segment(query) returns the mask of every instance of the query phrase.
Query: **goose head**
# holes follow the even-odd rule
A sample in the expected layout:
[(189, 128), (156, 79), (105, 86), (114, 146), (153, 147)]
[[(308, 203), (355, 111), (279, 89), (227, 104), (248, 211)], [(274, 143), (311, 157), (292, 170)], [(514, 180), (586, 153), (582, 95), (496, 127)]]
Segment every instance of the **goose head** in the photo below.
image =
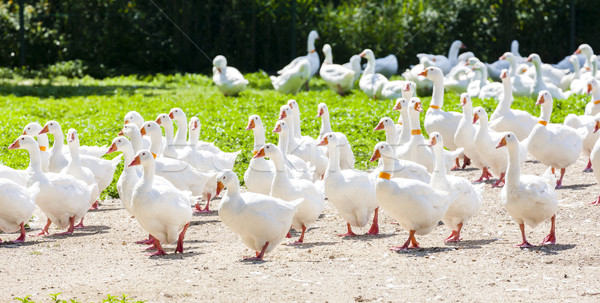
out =
[(36, 122), (31, 122), (24, 127), (22, 135), (28, 135), (36, 137), (41, 131), (42, 130), (42, 126)]
[(224, 69), (227, 65), (227, 61), (225, 57), (221, 55), (217, 55), (213, 60), (213, 66), (221, 73), (223, 68)]
[(285, 134), (286, 134), (290, 131), (286, 122), (282, 120), (278, 120), (280, 121), (277, 121), (275, 126), (272, 132), (274, 133)]
[(504, 146), (511, 146), (515, 144), (518, 144), (519, 142), (515, 134), (511, 132), (508, 132), (498, 143), (496, 147), (496, 149), (500, 148)]
[(123, 151), (128, 145), (131, 146), (131, 144), (129, 140), (125, 137), (121, 136), (114, 138), (106, 154), (108, 154), (119, 151)]
[(375, 57), (373, 51), (370, 49), (365, 49), (358, 55), (361, 57), (365, 58), (369, 61), (374, 61), (375, 59)]
[(540, 56), (538, 54), (534, 53), (531, 53), (526, 60), (526, 62), (530, 62), (534, 64), (534, 65), (538, 65), (542, 63)]
[(385, 142), (380, 142), (375, 145), (373, 154), (369, 161), (373, 162), (381, 158), (389, 158), (393, 159), (396, 158), (392, 147), (389, 143)]
[(190, 119), (189, 126), (189, 130), (191, 131), (195, 131), (199, 130), (201, 125), (198, 117), (193, 117)]
[(321, 141), (316, 145), (320, 146), (339, 146), (341, 141), (337, 134), (333, 133), (326, 133), (323, 137)]
[(291, 108), (293, 113), (299, 115), (300, 111), (299, 110), (299, 106), (296, 100), (292, 99), (290, 99), (289, 101), (288, 99), (287, 105)]
[(412, 81), (407, 81), (403, 84), (402, 89), (402, 91), (407, 92), (414, 92), (414, 91), (416, 88), (416, 83)]
[(125, 125), (124, 126), (118, 134), (119, 136), (123, 136), (132, 137), (133, 134), (137, 132), (138, 133), (140, 132), (140, 128), (135, 124), (133, 123), (129, 123)]
[(172, 119), (178, 121), (186, 121), (187, 119), (187, 118), (183, 110), (179, 108), (175, 108), (171, 109), (168, 116)]
[(409, 110), (412, 111), (420, 113), (424, 111), (423, 110), (421, 102), (419, 98), (418, 97), (414, 97), (410, 99), (409, 104)]
[(289, 120), (293, 118), (293, 112), (290, 106), (286, 104), (287, 105), (282, 105), (280, 108), (279, 120)]
[(600, 113), (599, 113), (595, 115), (594, 118), (595, 123), (594, 124), (594, 128), (593, 132), (596, 133), (600, 128)]
[(590, 94), (593, 90), (597, 90), (599, 88), (598, 83), (598, 81), (594, 78), (592, 78), (588, 81), (587, 86), (587, 94)]
[(308, 41), (314, 43), (315, 40), (320, 39), (318, 32), (315, 30), (311, 30), (309, 33), (308, 37)]
[(552, 96), (549, 91), (545, 90), (543, 90), (539, 92), (538, 97), (536, 101), (536, 105), (543, 106), (545, 104), (550, 104), (551, 107), (553, 102)]
[(225, 170), (217, 175), (216, 180), (217, 181), (216, 194), (218, 196), (224, 188), (227, 188), (234, 185), (238, 185), (239, 187), (239, 180), (237, 176), (233, 171), (229, 170)]
[(246, 130), (261, 129), (263, 128), (263, 125), (260, 116), (256, 115), (251, 115), (250, 117), (249, 115), (248, 123), (246, 129)]
[(322, 50), (325, 57), (323, 64), (332, 64), (332, 49), (330, 45), (329, 44), (325, 44)]
[(472, 57), (468, 58), (465, 62), (465, 66), (472, 66), (477, 65), (475, 64), (482, 62), (476, 57)]
[(395, 106), (394, 104), (393, 110), (397, 111), (401, 111), (404, 108), (408, 108), (409, 101), (407, 99), (403, 98), (398, 98), (396, 101)]
[(383, 130), (390, 129), (388, 128), (394, 127), (394, 123), (391, 118), (387, 117), (382, 117), (376, 127), (375, 126), (374, 131)]
[(475, 123), (479, 120), (483, 121), (487, 121), (488, 120), (488, 116), (486, 110), (482, 107), (479, 106), (474, 109), (473, 116), (473, 123)]
[(144, 123), (140, 129), (140, 131), (141, 135), (145, 135), (150, 134), (148, 135), (157, 134), (161, 136), (162, 136), (161, 130), (160, 129), (160, 125), (154, 121), (148, 121)]
[(466, 45), (464, 45), (460, 40), (456, 40), (451, 44), (451, 48), (458, 49), (456, 50), (461, 49), (466, 49)]
[(34, 150), (39, 148), (39, 146), (37, 142), (32, 136), (26, 135), (20, 135), (8, 148), (9, 150), (18, 149)]
[(79, 146), (79, 142), (78, 135), (76, 130), (72, 128), (70, 128), (67, 133), (67, 142), (69, 145), (78, 146)]
[(472, 106), (472, 102), (470, 96), (467, 94), (469, 93), (462, 93), (460, 97), (460, 103), (461, 107), (465, 108), (467, 106)]
[(583, 54), (587, 56), (589, 56), (593, 54), (593, 50), (591, 46), (588, 44), (581, 44), (574, 53), (575, 55), (579, 54)]
[(55, 135), (63, 133), (62, 132), (61, 127), (59, 123), (55, 121), (48, 121), (43, 128), (39, 133), (39, 134), (43, 134), (48, 133)]
[(261, 148), (253, 158), (258, 158), (265, 157), (272, 158), (277, 157), (281, 157), (282, 152), (280, 150), (277, 146), (271, 143), (267, 143)]
[(502, 69), (501, 74), (500, 72), (500, 77), (503, 81), (508, 78), (508, 70), (506, 69)]
[(514, 54), (510, 52), (505, 52), (501, 57), (500, 55), (499, 60), (505, 60), (510, 62), (514, 61)]
[(435, 146), (439, 147), (443, 147), (443, 139), (440, 133), (438, 132), (433, 132), (430, 134), (429, 147), (433, 147)]
[(136, 111), (131, 111), (127, 113), (124, 118), (124, 124), (133, 123), (137, 125), (139, 127), (141, 127), (144, 122), (144, 120), (142, 116)]
[(433, 66), (430, 66), (425, 69), (420, 73), (417, 75), (426, 77), (431, 80), (438, 79), (443, 79), (443, 73), (441, 69), (437, 67)]
[(155, 155), (148, 150), (140, 150), (130, 164), (128, 165), (129, 167), (139, 165), (146, 166), (150, 164), (150, 163), (154, 163)]
[(361, 57), (358, 55), (352, 55), (349, 61), (350, 65), (355, 72), (360, 73), (362, 69), (361, 64)]
[(168, 116), (170, 115), (166, 114), (162, 113), (164, 114), (159, 114), (156, 120), (155, 121), (157, 124), (163, 126), (163, 127), (171, 125), (172, 127), (172, 119)]
[(317, 117), (321, 117), (326, 116), (328, 117), (328, 109), (326, 104), (324, 103), (319, 103), (318, 108)]

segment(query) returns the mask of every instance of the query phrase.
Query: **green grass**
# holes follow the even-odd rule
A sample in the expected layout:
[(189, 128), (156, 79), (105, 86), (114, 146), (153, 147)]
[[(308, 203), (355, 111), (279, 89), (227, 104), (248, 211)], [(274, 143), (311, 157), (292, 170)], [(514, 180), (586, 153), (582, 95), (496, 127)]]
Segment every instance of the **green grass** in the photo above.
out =
[[(124, 293), (121, 297), (109, 295), (100, 302), (105, 303), (142, 303), (145, 301), (135, 300), (129, 299)], [(51, 302), (56, 303), (78, 303), (81, 302), (74, 299), (65, 300), (58, 298), (61, 293), (54, 294), (50, 294)], [(23, 303), (35, 303), (35, 301), (30, 300), (29, 295), (24, 297), (18, 297), (14, 299), (17, 301)]]
[[(267, 75), (263, 73), (246, 74), (251, 85), (237, 97), (224, 97), (207, 76), (191, 74), (136, 76), (125, 76), (98, 80), (87, 77), (76, 79), (56, 78), (52, 80), (10, 79), (0, 80), (0, 104), (4, 109), (4, 114), (0, 120), (0, 160), (6, 165), (21, 169), (27, 167), (29, 157), (24, 150), (7, 150), (8, 146), (22, 133), (22, 128), (32, 120), (43, 124), (50, 120), (57, 120), (65, 133), (70, 128), (78, 129), (81, 145), (107, 145), (117, 135), (123, 124), (123, 117), (128, 111), (137, 110), (147, 120), (155, 120), (159, 113), (168, 113), (172, 107), (181, 107), (189, 118), (196, 115), (202, 123), (201, 139), (214, 143), (225, 151), (243, 150), (234, 168), (241, 179), (251, 157), (253, 137), (251, 131), (245, 131), (248, 115), (259, 114), (265, 126), (267, 142), (277, 143), (277, 136), (271, 132), (277, 119), (280, 106), (292, 98), (297, 100), (301, 111), (303, 135), (317, 136), (320, 128), (320, 119), (316, 118), (317, 105), (324, 101), (328, 106), (334, 131), (344, 132), (352, 144), (357, 161), (357, 168), (364, 169), (370, 166), (368, 160), (375, 144), (384, 139), (384, 133), (372, 131), (381, 117), (388, 116), (395, 120), (400, 113), (391, 111), (392, 101), (373, 101), (356, 88), (349, 96), (342, 97), (329, 90), (321, 79), (311, 79), (311, 90), (294, 96), (281, 94), (273, 90)], [(552, 122), (561, 123), (568, 113), (582, 114), (589, 97), (575, 96), (565, 100), (555, 102)], [(516, 98), (513, 107), (525, 110), (539, 116), (539, 109), (532, 98)], [(446, 92), (444, 110), (461, 112), (458, 95)], [(474, 99), (474, 106), (482, 105), (491, 113), (497, 103), (493, 100), (482, 100)], [(116, 197), (116, 192), (114, 184), (104, 193)], [(428, 108), (430, 97), (423, 97), (423, 107)]]

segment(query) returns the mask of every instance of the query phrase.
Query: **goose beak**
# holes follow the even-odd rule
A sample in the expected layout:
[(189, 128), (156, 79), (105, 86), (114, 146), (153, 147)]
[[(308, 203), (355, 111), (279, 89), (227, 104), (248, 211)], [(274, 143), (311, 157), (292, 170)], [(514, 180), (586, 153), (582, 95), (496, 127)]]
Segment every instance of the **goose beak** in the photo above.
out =
[(25, 131), (24, 129), (22, 135), (27, 135), (26, 129)]
[(49, 132), (49, 130), (48, 125), (45, 125), (43, 129), (38, 133), (40, 134), (44, 134)]
[(281, 125), (279, 124), (277, 124), (275, 128), (274, 128), (272, 132), (275, 133), (280, 133), (281, 131)]
[(145, 128), (146, 127), (142, 127), (140, 131), (140, 132), (142, 136), (147, 134)]
[(473, 124), (476, 123), (476, 122), (479, 118), (478, 114), (474, 114), (473, 117)]
[(113, 153), (111, 152), (116, 152), (117, 150), (116, 144), (113, 142), (106, 153), (105, 152), (105, 156), (107, 154)]
[(69, 133), (67, 137), (67, 142), (70, 143), (74, 141), (75, 139), (75, 134), (73, 133)]
[(154, 121), (159, 125), (161, 125), (161, 118), (159, 117)]
[(328, 145), (328, 141), (327, 137), (325, 137), (321, 140), (322, 141), (318, 143), (318, 146), (323, 146)]
[(137, 165), (140, 165), (141, 163), (141, 161), (139, 156), (140, 155), (136, 156), (133, 160), (128, 166), (129, 167)]
[(502, 74), (501, 72), (500, 78), (502, 79), (506, 79), (507, 77), (507, 72), (503, 72)]
[(588, 83), (587, 86), (587, 94), (590, 94), (592, 90), (592, 85)]
[(434, 147), (432, 146), (436, 145), (437, 141), (435, 137), (431, 137), (429, 147)]
[(461, 44), (460, 49), (466, 49), (467, 48), (465, 44)]
[(594, 129), (594, 131), (592, 132), (596, 133), (600, 128), (600, 121), (596, 121)]
[(174, 115), (172, 111), (171, 113), (170, 111), (169, 116), (171, 119), (174, 119)]
[(222, 182), (218, 181), (217, 182), (216, 196), (218, 196), (224, 188), (225, 187)]
[(317, 117), (321, 117), (324, 113), (324, 109), (322, 108), (321, 107), (318, 111), (318, 113)]
[(503, 55), (499, 57), (499, 60), (506, 60), (506, 59), (505, 55)]
[(466, 98), (467, 97), (462, 97), (464, 98), (460, 98), (460, 103), (463, 108), (467, 103)]
[(544, 103), (545, 102), (544, 95), (540, 95), (536, 102), (536, 105), (540, 105)]
[(423, 111), (422, 107), (421, 102), (416, 102), (414, 108), (417, 111), (421, 113), (422, 111), (423, 113)]
[(579, 48), (574, 52), (575, 55), (576, 53), (576, 55), (581, 53), (581, 51)]
[(402, 108), (401, 102), (397, 102), (393, 108), (393, 110), (398, 111), (400, 111)]
[(284, 113), (286, 112), (282, 110), (280, 113), (278, 120), (281, 120), (287, 117), (286, 113)]
[(20, 145), (18, 139), (14, 141), (8, 148), (10, 150), (15, 149), (19, 149), (20, 147)]
[(410, 91), (410, 84), (407, 83), (402, 90), (402, 91), (406, 91), (404, 92), (409, 91)]
[(420, 76), (427, 77), (428, 72), (426, 68), (425, 71), (424, 69), (421, 73), (417, 74)]
[(376, 126), (374, 129), (374, 131), (383, 130), (384, 128), (384, 126), (383, 121), (380, 121)]
[(532, 57), (531, 56), (527, 58), (526, 61), (527, 62), (532, 62)]
[(253, 159), (264, 157), (265, 157), (265, 153), (264, 148), (261, 148), (253, 157)]
[(380, 155), (379, 149), (376, 149), (369, 161), (372, 162), (373, 162), (381, 158), (381, 153)]
[(124, 136), (123, 130), (120, 130), (118, 134), (118, 136)]
[(251, 120), (250, 120), (245, 130), (251, 130), (255, 128), (255, 126), (254, 119), (253, 119)]
[(200, 127), (199, 126), (197, 121), (194, 121), (191, 126), (190, 129), (192, 130), (196, 130)]
[(129, 120), (125, 120), (124, 123), (125, 124), (131, 123), (130, 122)]
[(496, 149), (501, 147), (506, 146), (507, 142), (506, 143), (506, 139), (504, 136), (500, 141), (496, 147)]

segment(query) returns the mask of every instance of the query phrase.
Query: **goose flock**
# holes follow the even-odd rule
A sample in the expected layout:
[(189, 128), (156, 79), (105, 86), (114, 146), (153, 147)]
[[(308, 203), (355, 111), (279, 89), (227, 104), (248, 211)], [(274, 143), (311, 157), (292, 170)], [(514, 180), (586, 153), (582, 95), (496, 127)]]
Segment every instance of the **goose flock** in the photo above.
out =
[[(573, 64), (573, 72), (542, 63), (537, 54), (522, 59), (516, 46), (502, 56), (499, 63), (485, 64), (471, 55), (457, 55), (464, 46), (459, 40), (451, 45), (449, 57), (419, 53), (420, 64), (404, 72), (406, 80), (389, 80), (376, 69), (377, 62), (371, 49), (364, 50), (347, 65), (333, 65), (330, 45), (323, 46), (325, 57), (322, 66), (313, 44), (319, 35), (314, 31), (309, 34), (308, 54), (294, 60), (271, 78), (275, 89), (285, 93), (296, 93), (318, 72), (332, 90), (341, 95), (348, 94), (356, 82), (370, 98), (395, 100), (389, 112), (375, 124), (373, 131), (384, 131), (386, 139), (374, 146), (370, 161), (379, 163), (373, 171), (356, 170), (351, 142), (341, 130), (332, 129), (330, 110), (324, 102), (315, 108), (322, 125), (317, 138), (301, 135), (300, 103), (291, 99), (281, 106), (272, 131), (279, 136), (276, 144), (266, 142), (265, 127), (259, 115), (249, 115), (246, 130), (253, 133), (252, 158), (243, 177), (247, 189), (241, 189), (239, 177), (232, 171), (240, 151), (229, 153), (199, 138), (200, 123), (197, 117), (188, 118), (182, 108), (174, 108), (147, 122), (136, 110), (126, 113), (121, 131), (108, 146), (80, 146), (76, 129), (67, 130), (68, 150), (64, 148), (64, 134), (58, 121), (49, 121), (43, 127), (35, 122), (27, 125), (8, 149), (26, 149), (30, 158), (29, 166), (23, 171), (0, 165), (0, 229), (5, 232), (21, 232), (15, 242), (26, 241), (25, 227), (36, 206), (47, 216), (47, 222), (38, 236), (48, 235), (51, 224), (67, 230), (62, 234), (72, 234), (77, 228), (85, 228), (82, 220), (89, 210), (97, 208), (100, 194), (112, 181), (117, 165), (123, 161), (124, 168), (117, 182), (118, 194), (124, 208), (149, 236), (137, 243), (149, 244), (156, 251), (151, 255), (165, 255), (162, 245), (177, 242), (175, 252), (182, 253), (184, 239), (194, 212), (209, 212), (211, 200), (221, 195), (218, 211), (221, 221), (257, 253), (246, 260), (261, 260), (288, 237), (291, 228), (302, 233), (291, 245), (300, 245), (311, 238), (307, 229), (318, 220), (328, 200), (346, 223), (342, 236), (356, 236), (354, 229), (370, 226), (366, 234), (378, 235), (380, 210), (392, 217), (409, 234), (406, 242), (392, 250), (419, 248), (416, 236), (428, 235), (441, 220), (451, 233), (444, 242), (460, 242), (461, 231), (482, 206), (483, 179), (497, 178), (492, 187), (502, 186), (501, 195), (508, 213), (519, 225), (523, 241), (517, 247), (530, 247), (525, 231), (525, 224), (532, 228), (547, 220), (551, 222), (550, 232), (541, 245), (556, 244), (555, 224), (558, 207), (557, 189), (563, 185), (566, 169), (582, 155), (589, 157), (588, 170), (600, 181), (600, 145), (597, 133), (600, 128), (600, 90), (596, 76), (596, 60), (589, 45), (583, 44), (567, 61)], [(583, 116), (568, 115), (563, 124), (550, 123), (554, 100), (570, 94), (566, 87), (572, 87), (571, 92), (593, 94)], [(214, 61), (214, 84), (226, 95), (237, 95), (249, 84), (237, 69), (228, 66), (225, 57), (217, 56)], [(511, 107), (513, 95), (537, 95), (536, 104), (542, 108), (539, 117)], [(424, 110), (417, 93), (421, 84), (432, 89), (432, 100), (425, 114), (423, 126), (429, 135), (428, 140), (421, 131), (420, 117)], [(528, 156), (549, 167), (542, 176), (521, 174), (521, 165)], [(462, 113), (444, 111), (444, 89), (459, 91)], [(473, 182), (450, 173), (470, 165), (482, 170), (481, 177)], [(481, 106), (474, 107), (472, 98), (493, 97), (500, 101), (491, 115)], [(122, 154), (111, 160), (101, 159), (104, 155), (118, 152)], [(369, 61), (364, 71), (360, 66), (361, 56)], [(579, 54), (589, 70), (581, 71)], [(387, 116), (400, 111), (397, 122)], [(48, 134), (54, 136), (54, 145), (49, 147)], [(487, 81), (496, 75), (501, 83)], [(389, 58), (378, 62), (394, 64)], [(379, 69), (389, 71), (393, 66)], [(600, 197), (592, 204), (600, 204)]]

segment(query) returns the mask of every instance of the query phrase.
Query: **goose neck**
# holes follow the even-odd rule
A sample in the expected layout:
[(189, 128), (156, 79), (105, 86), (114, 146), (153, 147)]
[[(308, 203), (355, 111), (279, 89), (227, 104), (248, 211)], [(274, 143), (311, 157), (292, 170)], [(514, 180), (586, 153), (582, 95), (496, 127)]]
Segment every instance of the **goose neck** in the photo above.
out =
[(275, 173), (276, 177), (279, 174), (287, 176), (285, 173), (284, 157), (283, 153), (279, 150), (280, 151), (277, 151), (270, 157), (274, 164), (275, 168)]
[(158, 156), (161, 152), (162, 146), (162, 135), (158, 132), (152, 132), (150, 135), (150, 152)]
[(374, 56), (366, 56), (367, 58), (367, 65), (364, 70), (363, 73), (363, 74), (367, 75), (368, 74), (374, 74), (375, 72), (375, 60)]
[(508, 164), (505, 178), (507, 187), (508, 186), (516, 185), (519, 181), (520, 175), (520, 169), (519, 148), (519, 144), (507, 144), (508, 154)]
[(444, 95), (444, 91), (443, 78), (438, 76), (436, 76), (433, 80), (432, 78), (433, 84), (433, 90), (431, 102), (431, 105), (435, 105), (439, 107), (440, 109), (443, 107)]
[(512, 86), (510, 77), (507, 76), (506, 78), (502, 79), (503, 89), (503, 98), (502, 98), (497, 106), (496, 111), (498, 111), (505, 112), (510, 110), (513, 101)]
[(284, 155), (288, 154), (289, 137), (289, 133), (282, 130), (279, 134), (278, 148), (279, 148)]
[(301, 122), (299, 109), (294, 109), (293, 112), (294, 117), (293, 120), (293, 125), (292, 125), (294, 130), (293, 131), (294, 137), (299, 138), (301, 138), (302, 137), (301, 132), (301, 128), (300, 124)]
[(189, 132), (188, 145), (195, 146), (196, 146), (199, 141), (199, 133), (200, 135), (199, 129), (193, 130), (190, 129)]
[(446, 168), (443, 155), (443, 148), (441, 144), (437, 144), (433, 146), (433, 150), (435, 162), (434, 165), (434, 170), (432, 174), (432, 178), (445, 178), (446, 174)]
[(256, 126), (253, 130), (254, 136), (254, 142), (253, 151), (259, 151), (265, 144), (265, 132), (264, 127), (260, 126)]
[(49, 142), (47, 134), (38, 134), (36, 137), (36, 141), (37, 141), (40, 147), (45, 147), (46, 149), (49, 145)]
[(552, 111), (552, 103), (550, 102), (544, 102), (541, 107), (540, 120), (547, 122), (549, 122), (551, 117)]
[(187, 119), (182, 117), (177, 117), (179, 118), (175, 119), (178, 128), (175, 137), (175, 142), (178, 144), (184, 144), (186, 141), (186, 137), (188, 133)]
[[(321, 115), (321, 122), (322, 122), (320, 134), (323, 135), (327, 133), (332, 132), (329, 116), (327, 113), (325, 113)], [(321, 137), (320, 139), (322, 139)]]
[(328, 144), (329, 156), (329, 161), (327, 167), (327, 172), (325, 173), (335, 173), (340, 171), (340, 167), (339, 160), (340, 154), (339, 147), (335, 144), (330, 143)]
[(31, 168), (35, 174), (41, 175), (45, 176), (42, 169), (41, 154), (39, 148), (27, 148), (30, 158), (29, 168)]

